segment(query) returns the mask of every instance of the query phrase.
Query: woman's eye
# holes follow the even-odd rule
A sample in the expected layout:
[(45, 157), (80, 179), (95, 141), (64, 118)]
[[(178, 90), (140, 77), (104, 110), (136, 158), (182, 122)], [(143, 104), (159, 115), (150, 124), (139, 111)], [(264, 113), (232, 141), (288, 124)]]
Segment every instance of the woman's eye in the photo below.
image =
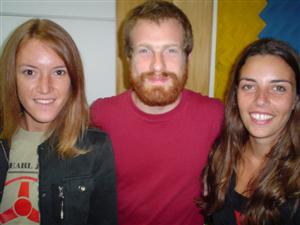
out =
[(276, 85), (278, 86), (274, 86), (273, 89), (274, 91), (279, 92), (285, 92), (287, 90), (284, 86)]
[(60, 69), (61, 70), (56, 70), (55, 73), (55, 75), (61, 76), (65, 74), (66, 74), (66, 70)]
[(28, 76), (32, 76), (34, 73), (34, 71), (30, 69), (25, 69), (27, 70), (23, 70), (22, 73)]
[(255, 87), (252, 85), (248, 84), (244, 84), (244, 86), (243, 84), (241, 88), (244, 90), (251, 90)]

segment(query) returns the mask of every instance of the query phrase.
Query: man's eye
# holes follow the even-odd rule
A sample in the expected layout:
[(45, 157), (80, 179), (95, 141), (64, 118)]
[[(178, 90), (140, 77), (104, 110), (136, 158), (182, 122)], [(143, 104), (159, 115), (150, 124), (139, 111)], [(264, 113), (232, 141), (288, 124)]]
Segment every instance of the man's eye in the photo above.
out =
[(167, 51), (169, 54), (175, 54), (179, 53), (179, 50), (175, 48), (168, 48)]
[(149, 54), (150, 52), (150, 50), (145, 48), (141, 49), (139, 49), (138, 52), (140, 54)]

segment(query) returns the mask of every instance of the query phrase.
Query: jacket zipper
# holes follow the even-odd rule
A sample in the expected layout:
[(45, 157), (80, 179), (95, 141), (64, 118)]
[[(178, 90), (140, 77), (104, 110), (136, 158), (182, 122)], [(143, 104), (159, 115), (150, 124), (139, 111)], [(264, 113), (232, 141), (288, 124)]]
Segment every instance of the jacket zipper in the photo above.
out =
[(58, 195), (60, 202), (60, 219), (63, 220), (64, 218), (64, 193), (63, 186), (58, 186), (59, 191), (59, 195)]
[(2, 150), (4, 154), (5, 158), (7, 162), (8, 164), (9, 162), (8, 157), (6, 152), (2, 141), (0, 141)]

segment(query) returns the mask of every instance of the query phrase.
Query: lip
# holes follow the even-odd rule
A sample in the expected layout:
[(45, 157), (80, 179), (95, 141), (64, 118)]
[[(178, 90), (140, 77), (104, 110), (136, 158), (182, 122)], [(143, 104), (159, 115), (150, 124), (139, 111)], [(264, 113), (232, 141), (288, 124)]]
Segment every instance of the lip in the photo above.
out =
[(154, 76), (148, 77), (147, 80), (152, 83), (158, 84), (162, 83), (166, 83), (169, 79), (167, 76), (155, 75)]
[(53, 98), (35, 98), (33, 99), (35, 103), (43, 105), (47, 105), (51, 104), (55, 102), (55, 99)]
[(263, 125), (267, 124), (271, 122), (275, 116), (272, 114), (264, 112), (252, 112), (250, 113), (249, 113), (251, 120), (255, 123), (259, 125)]

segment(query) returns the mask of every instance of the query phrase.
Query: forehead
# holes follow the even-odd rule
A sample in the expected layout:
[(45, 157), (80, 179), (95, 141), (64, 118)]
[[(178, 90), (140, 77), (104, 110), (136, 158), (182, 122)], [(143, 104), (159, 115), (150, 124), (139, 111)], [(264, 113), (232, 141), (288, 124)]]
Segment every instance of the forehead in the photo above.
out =
[(59, 63), (63, 62), (63, 61), (59, 55), (53, 50), (47, 42), (36, 39), (32, 38), (34, 39), (29, 39), (23, 42), (19, 47), (17, 54), (17, 62), (24, 61), (37, 61), (35, 62), (41, 61), (47, 59), (48, 62), (51, 58), (51, 61), (61, 62)]
[(158, 23), (147, 19), (139, 19), (136, 23), (131, 32), (131, 40), (133, 45), (143, 44), (160, 43), (179, 44), (181, 45), (183, 41), (184, 37), (184, 31), (182, 26), (177, 20), (172, 18), (167, 18), (169, 19), (164, 19), (159, 21)]
[(284, 61), (281, 57), (273, 55), (256, 55), (248, 58), (245, 63), (242, 67), (240, 71), (240, 78), (252, 78), (258, 80), (270, 80), (279, 79), (288, 80), (294, 82), (295, 82), (295, 74), (291, 67)]
[(49, 48), (46, 43), (38, 39), (34, 38), (28, 38), (30, 39), (26, 39), (21, 42), (18, 48), (18, 51), (21, 51), (25, 49), (27, 50), (32, 48), (35, 49), (45, 48)]

